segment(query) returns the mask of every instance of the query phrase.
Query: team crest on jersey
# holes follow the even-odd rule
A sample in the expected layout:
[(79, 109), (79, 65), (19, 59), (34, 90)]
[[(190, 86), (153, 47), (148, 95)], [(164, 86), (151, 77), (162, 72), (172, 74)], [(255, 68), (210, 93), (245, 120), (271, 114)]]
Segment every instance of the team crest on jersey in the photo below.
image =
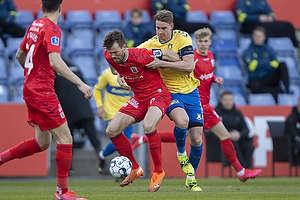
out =
[(173, 48), (173, 44), (168, 44), (168, 49), (172, 49)]
[(134, 73), (138, 73), (138, 71), (137, 67), (133, 66), (135, 67), (130, 67), (130, 68), (133, 74)]
[(51, 36), (51, 44), (54, 45), (59, 46), (59, 38), (57, 36), (53, 36), (52, 38)]
[(202, 115), (198, 113), (197, 114), (197, 120), (201, 120), (202, 119)]

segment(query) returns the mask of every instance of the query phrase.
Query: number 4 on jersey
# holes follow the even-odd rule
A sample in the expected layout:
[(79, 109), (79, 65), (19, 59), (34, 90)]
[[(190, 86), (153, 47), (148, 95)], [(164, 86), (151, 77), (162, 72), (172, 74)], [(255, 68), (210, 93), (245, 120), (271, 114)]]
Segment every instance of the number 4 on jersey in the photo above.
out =
[[(32, 63), (33, 54), (35, 47), (35, 46), (33, 43), (30, 48), (28, 53), (27, 54), (25, 62), (25, 68), (28, 68), (28, 75), (29, 75), (33, 67), (33, 61)], [(26, 46), (27, 50), (29, 48), (27, 43)]]

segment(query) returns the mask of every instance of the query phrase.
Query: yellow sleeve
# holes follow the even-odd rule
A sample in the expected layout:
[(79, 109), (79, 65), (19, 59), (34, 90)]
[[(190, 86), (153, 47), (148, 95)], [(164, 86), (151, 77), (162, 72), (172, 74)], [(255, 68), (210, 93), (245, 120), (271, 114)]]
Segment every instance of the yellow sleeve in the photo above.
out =
[(96, 102), (98, 108), (99, 107), (103, 106), (102, 97), (101, 91), (102, 93), (102, 91), (108, 84), (109, 83), (107, 77), (110, 75), (107, 73), (111, 73), (109, 69), (106, 69), (98, 78), (98, 83), (95, 85), (94, 90), (94, 98)]

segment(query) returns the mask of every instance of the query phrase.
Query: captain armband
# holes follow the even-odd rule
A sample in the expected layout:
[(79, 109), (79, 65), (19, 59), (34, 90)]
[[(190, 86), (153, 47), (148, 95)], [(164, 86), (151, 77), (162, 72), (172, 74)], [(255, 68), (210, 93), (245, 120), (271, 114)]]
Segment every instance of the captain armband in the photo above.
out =
[(162, 60), (163, 54), (162, 50), (158, 49), (152, 49), (153, 55), (157, 58), (161, 60)]
[(181, 58), (186, 55), (190, 54), (194, 54), (193, 47), (191, 46), (187, 46), (179, 50), (178, 55), (179, 53), (180, 58)]

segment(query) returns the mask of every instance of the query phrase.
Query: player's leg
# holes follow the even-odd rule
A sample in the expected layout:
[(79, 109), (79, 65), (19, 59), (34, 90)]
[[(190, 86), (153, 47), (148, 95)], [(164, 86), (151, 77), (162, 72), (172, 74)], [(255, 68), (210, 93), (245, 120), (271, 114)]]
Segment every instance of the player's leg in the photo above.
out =
[[(134, 150), (142, 144), (147, 143), (148, 143), (148, 139), (146, 135), (142, 136), (136, 133), (133, 133), (132, 135), (131, 142), (132, 150)], [(173, 132), (169, 131), (163, 131), (159, 132), (159, 133), (161, 140), (161, 142), (166, 143), (175, 143), (175, 137)]]
[(257, 176), (263, 170), (259, 169), (255, 170), (251, 170), (243, 168), (238, 159), (236, 155), (236, 151), (232, 142), (230, 139), (230, 134), (225, 127), (222, 122), (220, 122), (210, 128), (210, 131), (214, 133), (220, 139), (221, 143), (222, 150), (225, 156), (237, 172), (238, 177), (239, 177), (242, 182), (246, 181), (249, 178), (253, 178)]
[(135, 179), (139, 178), (143, 175), (143, 171), (136, 161), (132, 151), (130, 142), (126, 136), (122, 133), (126, 128), (132, 125), (136, 122), (135, 118), (127, 114), (123, 113), (119, 111), (116, 114), (110, 122), (107, 128), (106, 129), (106, 133), (115, 147), (119, 154), (126, 157), (131, 161), (132, 165), (132, 171), (129, 176), (126, 177), (124, 181), (121, 182), (120, 186), (123, 187), (132, 183)]
[[(20, 158), (19, 159), (29, 156), (30, 156), (38, 152), (40, 152), (48, 148), (50, 144), (51, 140), (51, 138), (47, 137), (47, 133), (46, 132), (44, 138), (48, 138), (49, 141), (47, 141), (47, 139), (42, 140), (42, 139), (37, 132), (41, 130), (36, 128), (36, 138), (29, 139), (24, 141), (9, 149), (5, 151), (0, 154), (0, 166), (5, 163), (16, 158)], [(37, 125), (34, 127), (38, 127)]]

